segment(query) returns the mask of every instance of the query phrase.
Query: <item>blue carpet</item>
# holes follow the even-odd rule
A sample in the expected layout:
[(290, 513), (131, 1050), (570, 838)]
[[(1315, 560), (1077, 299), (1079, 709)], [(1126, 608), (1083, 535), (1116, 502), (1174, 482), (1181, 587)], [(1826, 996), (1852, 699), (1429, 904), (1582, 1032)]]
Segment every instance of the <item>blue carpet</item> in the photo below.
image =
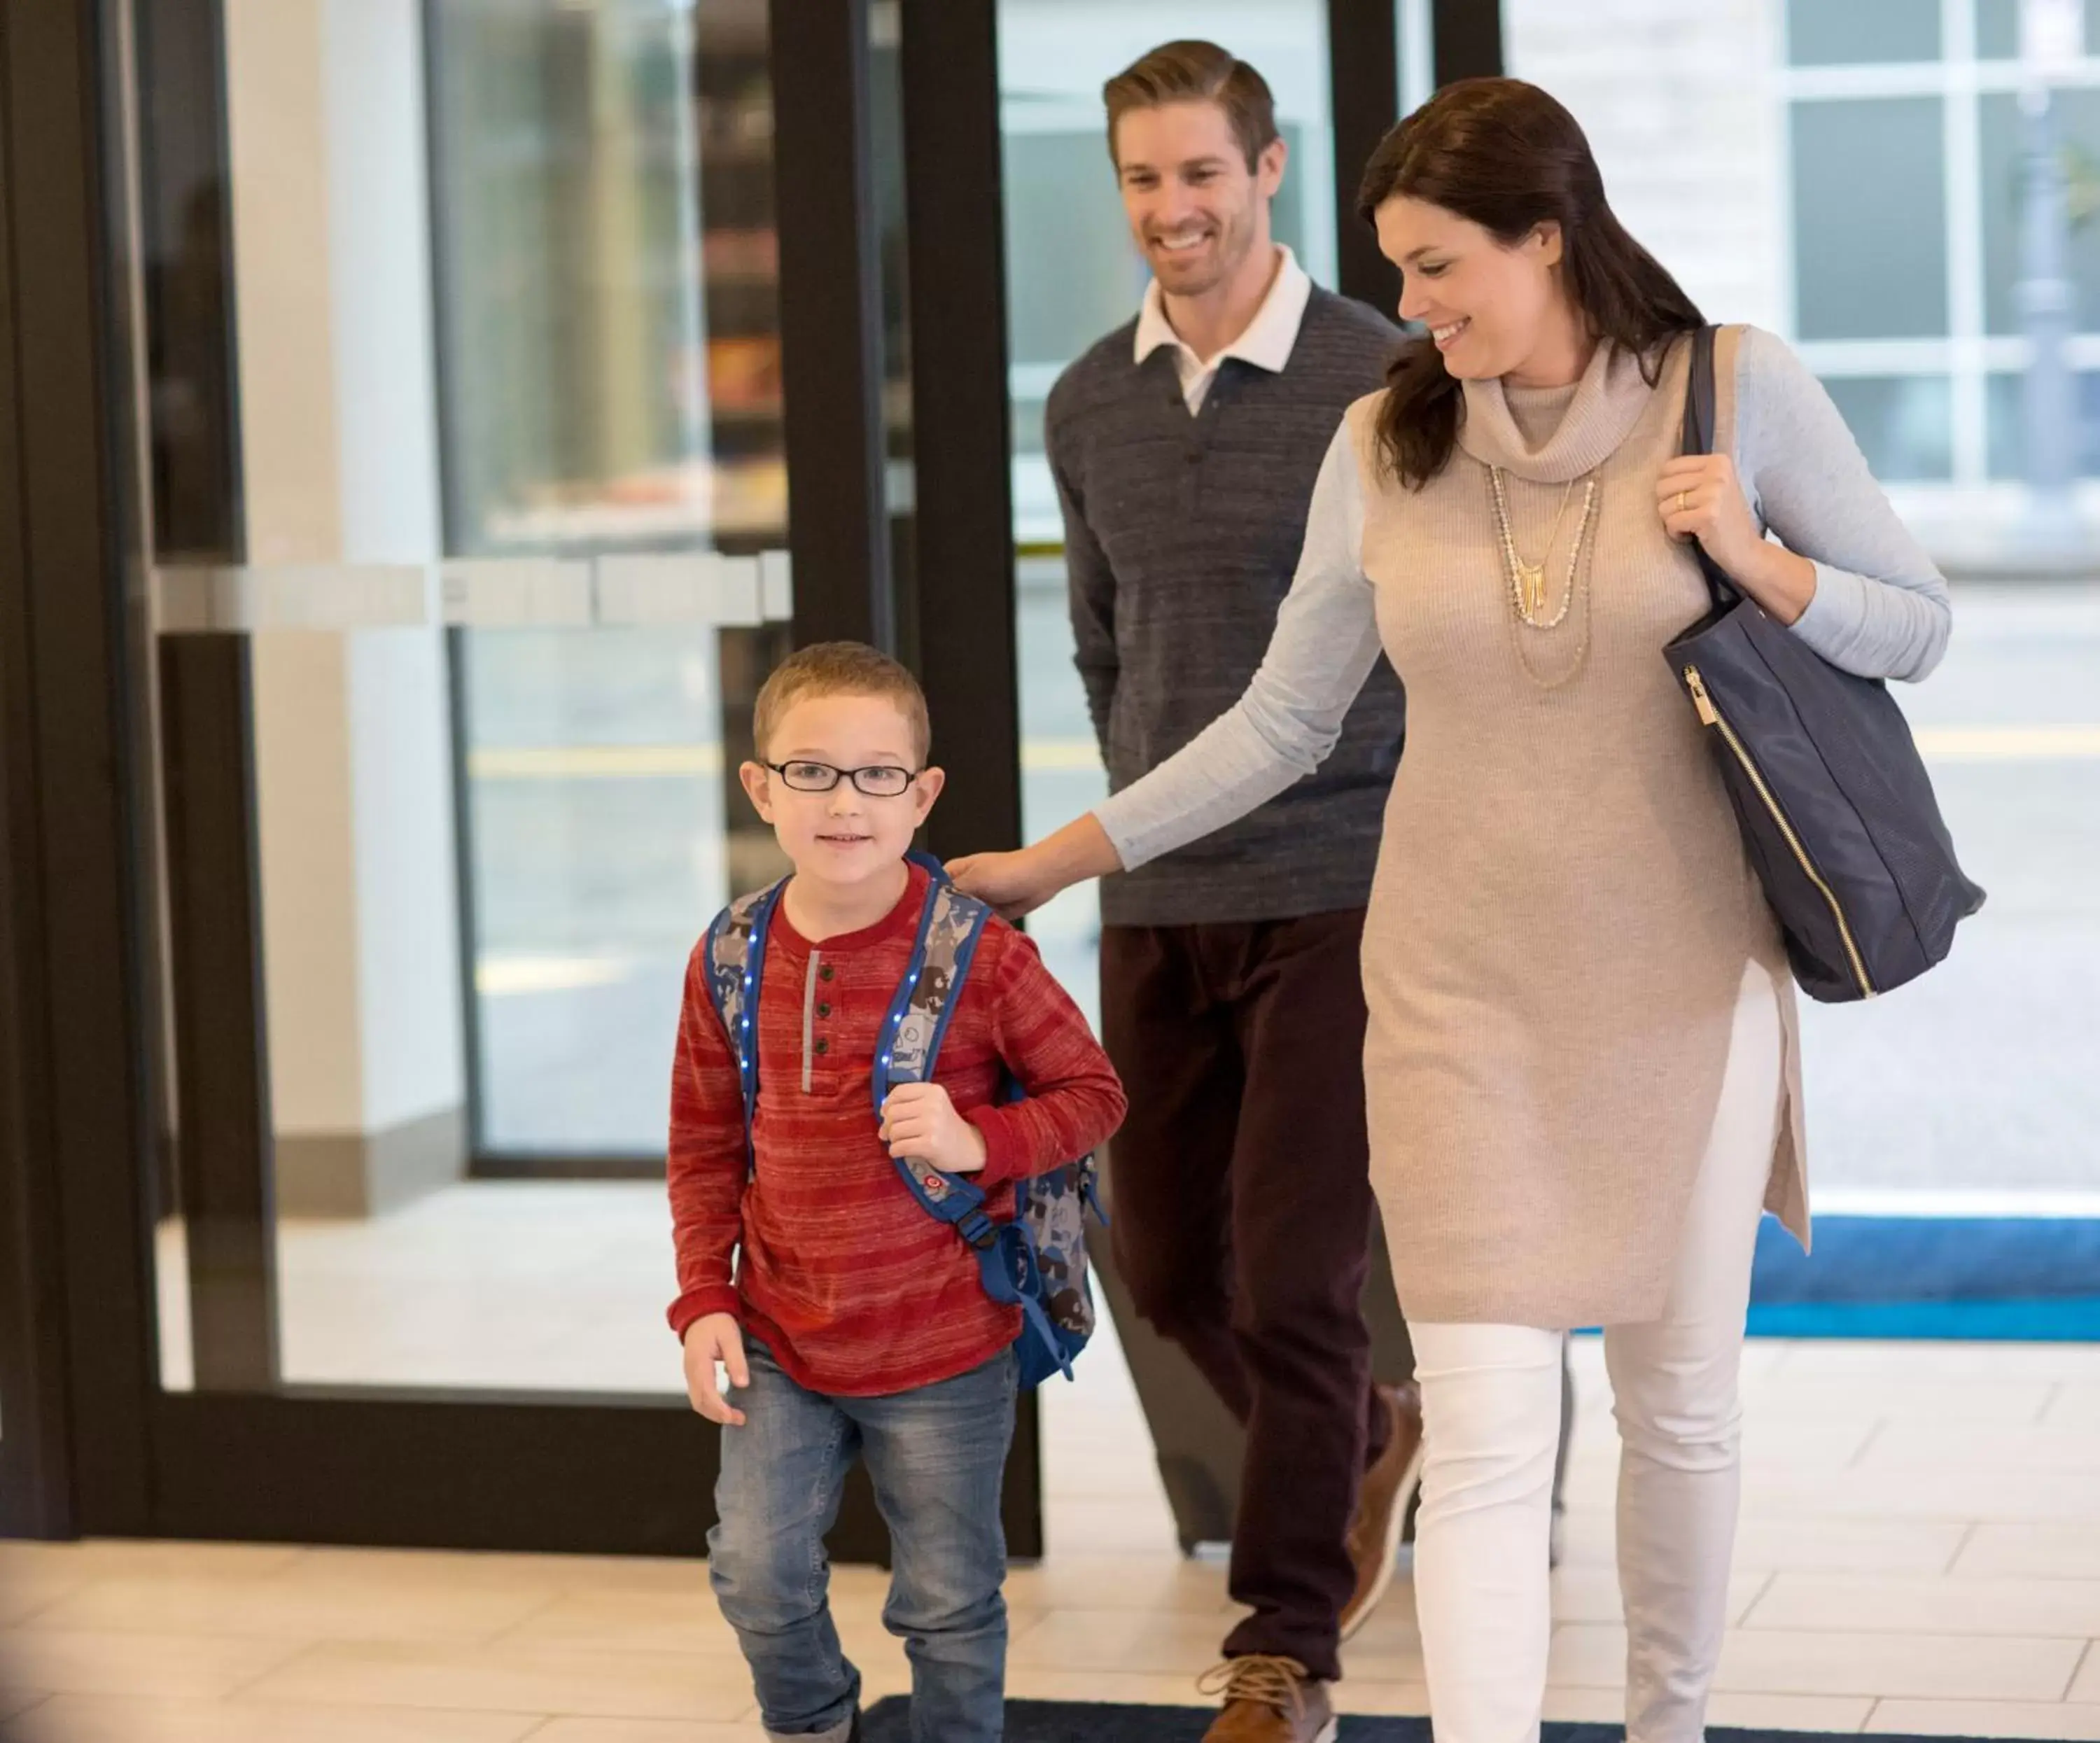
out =
[[(1004, 1743), (1198, 1743), (1216, 1713), (1214, 1710), (1014, 1701), (1008, 1703)], [(1340, 1743), (1432, 1743), (1429, 1722), (1424, 1718), (1348, 1717), (1340, 1724)], [(892, 1698), (871, 1709), (865, 1721), (865, 1743), (907, 1743), (907, 1706), (903, 1699)], [(1624, 1728), (1620, 1725), (1549, 1723), (1543, 1728), (1544, 1743), (1623, 1743)], [(1712, 1743), (1803, 1743), (1818, 1733), (1712, 1728), (1706, 1733)]]
[(1831, 1216), (1816, 1219), (1814, 1254), (1804, 1255), (1777, 1223), (1768, 1219), (1759, 1231), (1748, 1329), (1754, 1336), (2073, 1341), (2100, 1341), (2100, 1219), (1962, 1219)]

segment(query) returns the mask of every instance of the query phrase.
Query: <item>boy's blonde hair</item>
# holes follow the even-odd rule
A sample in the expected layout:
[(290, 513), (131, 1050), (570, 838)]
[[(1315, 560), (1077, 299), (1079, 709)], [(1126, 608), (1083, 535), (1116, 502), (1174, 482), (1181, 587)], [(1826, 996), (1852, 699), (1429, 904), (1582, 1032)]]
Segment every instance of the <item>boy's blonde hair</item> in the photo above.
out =
[(760, 759), (770, 757), (771, 738), (783, 715), (796, 703), (812, 697), (840, 695), (879, 697), (895, 703), (912, 731), (914, 761), (923, 768), (930, 753), (930, 720), (924, 694), (913, 674), (898, 661), (871, 646), (856, 642), (835, 640), (798, 650), (774, 669), (760, 691), (754, 709), (754, 742)]

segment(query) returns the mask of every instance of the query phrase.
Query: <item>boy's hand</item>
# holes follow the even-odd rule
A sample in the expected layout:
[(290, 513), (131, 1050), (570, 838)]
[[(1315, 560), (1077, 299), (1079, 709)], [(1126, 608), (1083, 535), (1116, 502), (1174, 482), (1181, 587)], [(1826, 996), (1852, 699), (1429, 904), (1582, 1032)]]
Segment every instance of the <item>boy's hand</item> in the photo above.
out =
[(729, 1403), (715, 1376), (717, 1361), (726, 1368), (730, 1388), (746, 1388), (751, 1382), (739, 1326), (732, 1315), (720, 1313), (704, 1316), (687, 1328), (683, 1340), (685, 1378), (692, 1408), (707, 1419), (727, 1426), (741, 1427), (748, 1419)]
[(973, 1173), (984, 1169), (987, 1151), (982, 1133), (957, 1113), (946, 1091), (937, 1083), (903, 1084), (892, 1090), (884, 1105), (880, 1136), (894, 1158), (923, 1161), (947, 1173)]

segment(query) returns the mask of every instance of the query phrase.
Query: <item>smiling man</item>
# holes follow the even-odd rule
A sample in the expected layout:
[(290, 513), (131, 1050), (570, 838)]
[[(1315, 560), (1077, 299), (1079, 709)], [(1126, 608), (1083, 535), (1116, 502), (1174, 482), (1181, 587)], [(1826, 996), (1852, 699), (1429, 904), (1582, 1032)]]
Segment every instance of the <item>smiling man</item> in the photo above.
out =
[[(1248, 1432), (1230, 1591), (1252, 1613), (1232, 1631), (1211, 1687), (1225, 1698), (1211, 1743), (1311, 1743), (1330, 1736), (1339, 1642), (1368, 1616), (1391, 1578), (1421, 1441), (1413, 1393), (1375, 1386), (1361, 1305), (1373, 1229), (1361, 1060), (1365, 1017), (1357, 955), (1385, 800), (1401, 752), (1404, 706), (1398, 682), (1382, 660), (1321, 770), (1242, 822), (1102, 886), (1102, 1036), (1131, 1098), (1111, 1158), (1117, 1264), (1142, 1317), (1185, 1349)], [(1140, 314), (1068, 368), (1049, 398), (1045, 436), (1064, 515), (1076, 657), (1112, 786), (1123, 788), (1180, 748), (1240, 695), (1260, 661), (1297, 563), (1316, 474), (1348, 404), (1381, 386), (1399, 331), (1369, 307), (1320, 289), (1271, 232), (1271, 205), (1287, 167), (1268, 87), (1256, 71), (1214, 44), (1182, 41), (1152, 51), (1105, 86), (1110, 152), (1133, 236), (1154, 276)]]

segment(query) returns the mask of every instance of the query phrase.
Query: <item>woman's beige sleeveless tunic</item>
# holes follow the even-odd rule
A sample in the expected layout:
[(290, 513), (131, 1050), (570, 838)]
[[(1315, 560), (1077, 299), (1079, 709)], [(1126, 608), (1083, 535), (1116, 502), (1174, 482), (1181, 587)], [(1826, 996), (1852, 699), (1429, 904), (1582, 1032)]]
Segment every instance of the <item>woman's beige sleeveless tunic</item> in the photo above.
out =
[[(1773, 919), (1752, 874), (1702, 733), (1661, 651), (1706, 607), (1695, 558), (1662, 530), (1654, 495), (1658, 469), (1677, 452), (1689, 346), (1677, 345), (1651, 390), (1630, 355), (1604, 346), (1573, 394), (1507, 392), (1500, 382), (1467, 382), (1458, 452), (1420, 492), (1399, 488), (1375, 466), (1371, 436), (1379, 395), (1350, 408), (1365, 508), (1361, 567), (1374, 587), (1380, 639), (1407, 689), (1407, 747), (1390, 798), (1363, 947), (1372, 1173), (1408, 1317), (1565, 1327), (1636, 1322), (1657, 1316), (1716, 1109), (1745, 964), (1754, 958), (1771, 968), (1785, 1028), (1785, 1104), (1767, 1202), (1805, 1242), (1807, 1222), (1795, 1001)], [(1504, 468), (1520, 554), (1535, 560), (1568, 483), (1574, 484), (1549, 561), (1550, 598), (1558, 606), (1587, 477), (1599, 479), (1586, 583), (1559, 628), (1542, 632), (1517, 624), (1489, 492), (1489, 462)], [(1723, 452), (1731, 439), (1735, 334), (1724, 333), (1717, 359)]]

